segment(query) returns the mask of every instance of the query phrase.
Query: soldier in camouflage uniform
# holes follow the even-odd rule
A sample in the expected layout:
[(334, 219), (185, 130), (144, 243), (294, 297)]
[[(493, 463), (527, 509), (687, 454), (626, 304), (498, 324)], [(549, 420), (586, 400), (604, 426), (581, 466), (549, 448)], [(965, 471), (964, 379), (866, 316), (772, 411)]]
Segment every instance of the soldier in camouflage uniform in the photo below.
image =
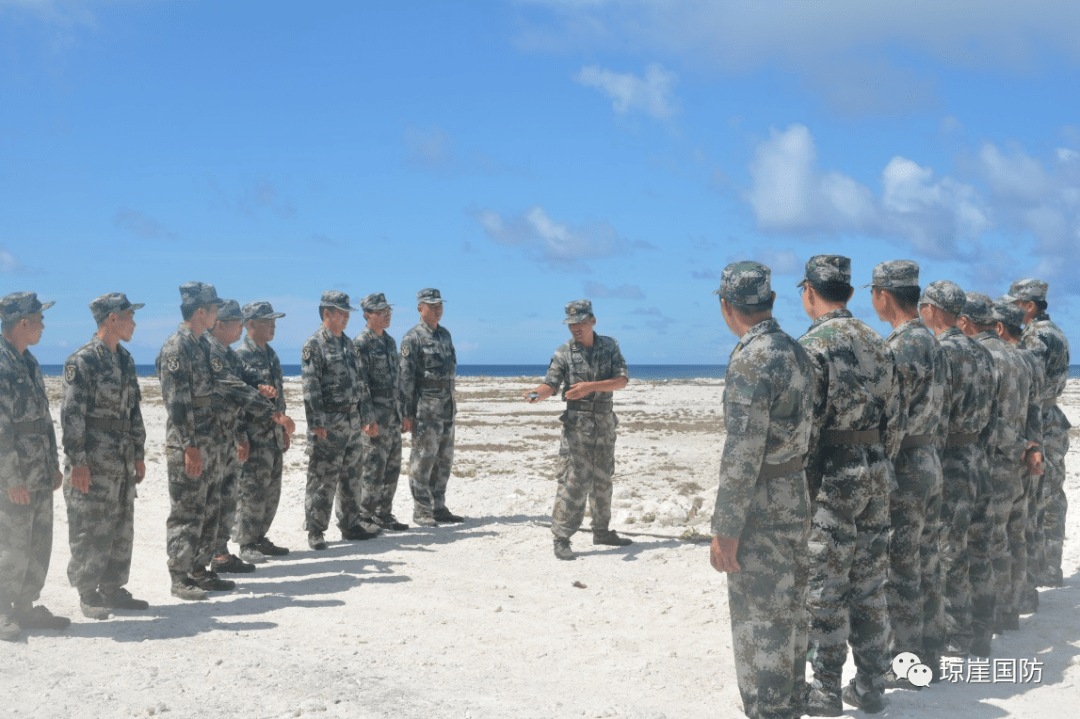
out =
[(1044, 529), (1044, 565), (1041, 581), (1042, 586), (1061, 587), (1063, 578), (1061, 565), (1067, 507), (1067, 499), (1064, 489), (1065, 473), (1065, 458), (1068, 450), (1070, 424), (1057, 402), (1065, 387), (1070, 361), (1068, 340), (1047, 313), (1047, 283), (1036, 279), (1023, 279), (1012, 282), (1008, 294), (1016, 305), (1025, 310), (1025, 326), (1020, 345), (1034, 353), (1042, 365), (1045, 378), (1042, 398), (1045, 474), (1043, 478), (1045, 502), (1045, 514), (1037, 520)]
[(239, 305), (235, 300), (223, 300), (213, 329), (202, 336), (201, 341), (209, 355), (220, 422), (225, 432), (225, 442), (222, 446), (220, 499), (221, 505), (211, 568), (218, 573), (249, 573), (255, 570), (254, 564), (243, 560), (229, 552), (227, 544), (236, 518), (238, 486), (243, 464), (249, 459), (248, 433), (258, 428), (264, 432), (275, 424), (282, 426), (289, 435), (294, 428), (291, 420), (282, 413), (276, 411), (273, 401), (278, 395), (275, 387), (261, 383), (259, 374), (248, 371), (231, 347), (241, 337), (243, 317)]
[[(801, 282), (803, 307), (814, 322), (800, 341), (818, 367), (814, 426), (807, 471), (814, 506), (810, 541), (810, 642), (815, 681), (807, 694), (807, 713), (840, 713), (842, 699), (871, 713), (884, 707), (881, 688), (892, 657), (888, 654), (889, 626), (885, 589), (888, 556), (889, 495), (896, 481), (885, 448), (893, 446), (899, 433), (897, 387), (892, 355), (878, 334), (850, 314), (845, 305), (852, 295), (850, 259), (836, 255), (816, 255), (807, 262), (805, 279)], [(846, 659), (849, 634), (857, 670), (856, 678), (841, 692), (841, 674)]]
[[(926, 324), (935, 333), (949, 365), (941, 420), (935, 442), (941, 458), (943, 478), (942, 527), (941, 544), (942, 570), (945, 576), (946, 645), (943, 654), (965, 657), (972, 649), (972, 605), (968, 538), (979, 490), (990, 486), (989, 462), (980, 435), (990, 422), (996, 384), (992, 359), (986, 349), (963, 334), (956, 324), (965, 302), (964, 291), (947, 279), (929, 283), (920, 300), (920, 313)], [(983, 636), (973, 650), (989, 652), (989, 637)]]
[(302, 348), (302, 378), (307, 426), (307, 451), (309, 458), (305, 504), (305, 527), (310, 548), (320, 550), (328, 548), (323, 534), (328, 527), (336, 493), (338, 500), (336, 518), (343, 540), (366, 540), (378, 535), (380, 527), (362, 522), (359, 505), (361, 490), (359, 482), (359, 464), (362, 452), (361, 432), (373, 436), (379, 433), (367, 386), (362, 382), (354, 347), (344, 334), (352, 309), (347, 295), (337, 291), (323, 292), (319, 309), (323, 323)]
[(365, 435), (360, 474), (362, 493), (360, 512), (363, 519), (386, 530), (404, 531), (410, 526), (398, 521), (391, 512), (401, 467), (402, 443), (401, 431), (402, 417), (402, 394), (400, 376), (400, 358), (394, 338), (385, 331), (390, 325), (392, 310), (383, 293), (372, 293), (360, 302), (368, 326), (354, 340), (361, 379), (370, 391), (375, 412), (375, 418), (380, 430), (378, 435), (371, 437)]
[(446, 507), (445, 496), (453, 461), (456, 406), (454, 395), (454, 383), (456, 371), (456, 354), (449, 331), (439, 323), (443, 312), (443, 299), (438, 289), (426, 288), (416, 293), (421, 321), (404, 335), (401, 345), (401, 379), (403, 391), (403, 432), (413, 432), (410, 456), (410, 487), (414, 501), (414, 523), (423, 526), (433, 526), (440, 522), (462, 522), (464, 517), (454, 514)]
[(207, 569), (215, 542), (220, 508), (221, 459), (224, 434), (215, 405), (213, 375), (208, 354), (198, 338), (214, 325), (220, 300), (213, 285), (197, 282), (180, 285), (182, 321), (175, 333), (166, 340), (155, 362), (166, 413), (166, 449), (170, 502), (170, 512), (167, 521), (167, 551), (172, 595), (185, 600), (206, 600), (208, 591), (225, 591), (235, 588), (235, 582), (219, 578), (215, 572)]
[(756, 262), (738, 262), (724, 268), (719, 289), (722, 314), (729, 328), (740, 340), (732, 354), (725, 374), (724, 417), (726, 432), (718, 491), (712, 521), (711, 565), (718, 571), (729, 572), (728, 589), (736, 673), (745, 714), (753, 719), (800, 717), (807, 643), (806, 605), (809, 570), (807, 544), (810, 528), (810, 503), (804, 469), (811, 434), (816, 382), (814, 364), (803, 348), (780, 328), (771, 311), (775, 295), (770, 286), (770, 269)]
[[(890, 497), (889, 565), (886, 592), (892, 633), (890, 656), (905, 652), (915, 653), (929, 668), (938, 666), (944, 629), (943, 579), (940, 567), (939, 545), (942, 486), (941, 464), (933, 441), (941, 417), (947, 368), (942, 350), (918, 314), (919, 266), (910, 260), (896, 260), (877, 264), (872, 275), (872, 304), (879, 318), (894, 327), (886, 342), (895, 360), (899, 392), (900, 444), (889, 448), (897, 484)], [(904, 677), (896, 677), (890, 667), (885, 685), (900, 688), (917, 688)]]
[(89, 306), (98, 328), (93, 338), (65, 360), (61, 420), (68, 482), (64, 486), (71, 553), (67, 572), (70, 583), (79, 592), (81, 610), (88, 618), (105, 619), (113, 608), (141, 610), (149, 608), (147, 601), (136, 599), (124, 588), (129, 578), (133, 544), (135, 486), (145, 478), (144, 449), (146, 434), (140, 407), (141, 394), (134, 359), (119, 342), (130, 342), (135, 328), (134, 312), (145, 304), (132, 304), (123, 293), (109, 293), (96, 298)]
[(633, 542), (609, 529), (617, 418), (613, 411), (612, 392), (626, 386), (629, 378), (626, 364), (616, 340), (593, 332), (596, 321), (590, 300), (576, 300), (565, 305), (566, 320), (573, 338), (555, 350), (543, 383), (534, 390), (535, 396), (525, 395), (533, 402), (548, 398), (561, 390), (568, 409), (560, 416), (563, 426), (557, 473), (558, 487), (552, 517), (555, 556), (563, 561), (575, 559), (569, 540), (582, 524), (587, 499), (590, 505), (594, 545), (626, 546)]
[(0, 639), (13, 642), (19, 639), (23, 629), (34, 628), (63, 629), (71, 623), (69, 619), (52, 615), (45, 606), (32, 604), (40, 595), (49, 567), (52, 544), (53, 510), (52, 494), (61, 484), (56, 438), (40, 366), (28, 347), (39, 342), (44, 326), (42, 313), (55, 303), (41, 303), (34, 292), (16, 292), (0, 298), (0, 460), (0, 621)]
[[(267, 556), (284, 556), (290, 551), (273, 543), (267, 536), (275, 516), (280, 499), (283, 469), (283, 454), (290, 448), (291, 436), (280, 424), (248, 426), (249, 457), (242, 467), (237, 502), (235, 537), (240, 547), (239, 557), (246, 562), (259, 563)], [(269, 343), (274, 337), (277, 319), (286, 315), (274, 311), (269, 302), (259, 301), (244, 305), (242, 313), (247, 333), (236, 353), (243, 365), (245, 374), (258, 378), (258, 384), (273, 386), (276, 395), (273, 399), (275, 413), (286, 414), (282, 368), (278, 356)]]

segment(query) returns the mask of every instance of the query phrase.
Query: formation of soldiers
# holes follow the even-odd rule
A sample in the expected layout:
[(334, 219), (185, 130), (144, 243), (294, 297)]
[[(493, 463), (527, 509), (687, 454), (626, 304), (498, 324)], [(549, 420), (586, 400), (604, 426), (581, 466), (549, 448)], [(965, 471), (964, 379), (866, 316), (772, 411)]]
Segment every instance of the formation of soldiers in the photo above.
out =
[[(876, 315), (894, 328), (885, 340), (846, 309), (853, 292), (849, 258), (819, 254), (807, 262), (800, 296), (812, 326), (797, 342), (772, 319), (771, 271), (756, 261), (728, 265), (718, 291), (726, 325), (740, 340), (728, 364), (724, 398), (726, 437), (713, 522), (712, 567), (731, 574), (728, 583), (737, 675), (746, 715), (755, 718), (841, 715), (844, 702), (872, 714), (884, 709), (883, 689), (922, 687), (894, 671), (893, 656), (912, 652), (936, 674), (942, 657), (990, 657), (993, 635), (1020, 628), (1019, 616), (1038, 611), (1038, 587), (1060, 587), (1066, 501), (1063, 489), (1069, 424), (1056, 402), (1065, 386), (1069, 362), (1068, 340), (1047, 314), (1047, 283), (1034, 279), (1017, 280), (997, 301), (943, 279), (920, 288), (918, 264), (901, 259), (876, 265), (869, 285)], [(857, 676), (842, 688), (841, 675), (850, 643)], [(806, 681), (806, 658), (813, 667), (813, 681)]]

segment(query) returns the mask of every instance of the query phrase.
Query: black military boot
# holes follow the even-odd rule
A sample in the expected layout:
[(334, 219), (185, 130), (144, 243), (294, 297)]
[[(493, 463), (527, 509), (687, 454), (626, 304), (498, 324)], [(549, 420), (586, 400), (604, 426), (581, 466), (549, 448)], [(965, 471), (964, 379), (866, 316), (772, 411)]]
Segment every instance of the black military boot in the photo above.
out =
[(127, 589), (120, 587), (113, 591), (102, 590), (100, 593), (105, 606), (110, 609), (140, 610), (145, 610), (149, 609), (149, 603), (145, 600), (134, 598)]
[(557, 558), (561, 560), (575, 560), (576, 556), (572, 550), (569, 539), (558, 537), (554, 539), (554, 553)]
[(80, 609), (85, 617), (97, 620), (103, 620), (109, 618), (111, 614), (110, 610), (106, 607), (103, 599), (97, 590), (90, 590), (85, 592), (80, 592)]
[(633, 540), (626, 537), (621, 537), (613, 530), (598, 530), (594, 532), (593, 539), (593, 545), (626, 546), (633, 544)]
[(816, 677), (813, 683), (806, 686), (803, 698), (802, 708), (803, 713), (810, 716), (827, 717), (840, 716), (843, 712), (839, 682), (822, 683)]
[(982, 628), (980, 629), (975, 629), (971, 645), (970, 655), (982, 658), (987, 658), (991, 656), (991, 642), (992, 634), (988, 629)]
[(444, 507), (442, 508), (438, 508), (433, 511), (433, 517), (437, 522), (452, 523), (460, 523), (465, 521), (464, 517), (453, 514), (448, 508)]
[(856, 707), (869, 714), (877, 713), (883, 710), (885, 705), (881, 691), (875, 688), (861, 689), (854, 678), (843, 690), (842, 695), (843, 702)]

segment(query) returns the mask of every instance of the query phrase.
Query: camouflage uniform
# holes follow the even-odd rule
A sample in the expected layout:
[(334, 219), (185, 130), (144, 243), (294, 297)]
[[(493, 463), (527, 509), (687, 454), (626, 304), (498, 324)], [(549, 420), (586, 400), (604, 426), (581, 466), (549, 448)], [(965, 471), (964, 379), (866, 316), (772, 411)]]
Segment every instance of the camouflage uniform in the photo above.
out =
[[(1051, 586), (1060, 586), (1062, 581), (1061, 561), (1068, 501), (1064, 492), (1065, 470), (1065, 458), (1068, 450), (1070, 423), (1056, 402), (1065, 388), (1070, 359), (1068, 339), (1044, 311), (1034, 318), (1024, 329), (1021, 345), (1034, 353), (1042, 365), (1045, 378), (1042, 399), (1045, 466), (1043, 480), (1046, 509), (1041, 521), (1045, 538), (1044, 544), (1045, 566), (1042, 582)], [(1025, 279), (1016, 281), (1010, 287), (1009, 294), (1014, 300), (1045, 301), (1048, 285), (1040, 280)]]
[[(805, 611), (808, 588), (807, 540), (810, 529), (810, 505), (804, 468), (810, 437), (814, 404), (815, 368), (807, 353), (770, 317), (744, 332), (728, 363), (725, 376), (724, 413), (726, 431), (719, 485), (711, 526), (714, 536), (739, 539), (737, 559), (742, 569), (728, 575), (729, 604), (737, 679), (746, 715), (753, 718), (795, 716), (804, 683), (807, 622)], [(743, 306), (760, 304), (771, 297), (768, 268), (755, 262), (741, 262), (726, 267), (718, 293), (728, 302)]]
[[(593, 346), (588, 349), (573, 339), (560, 346), (553, 355), (543, 383), (549, 386), (567, 402), (567, 409), (560, 417), (563, 426), (557, 468), (558, 487), (552, 514), (552, 532), (556, 539), (569, 539), (579, 528), (583, 520), (587, 500), (590, 506), (592, 528), (595, 535), (603, 535), (609, 530), (614, 464), (617, 417), (613, 411), (612, 392), (593, 392), (578, 400), (566, 400), (565, 392), (575, 383), (600, 381), (630, 376), (616, 339), (594, 334)], [(592, 316), (591, 304), (587, 299), (568, 303), (566, 310), (568, 324), (583, 322)]]
[[(885, 450), (897, 437), (897, 384), (891, 354), (879, 335), (844, 309), (836, 309), (817, 318), (799, 341), (817, 365), (818, 377), (813, 433), (807, 471), (813, 502), (813, 518), (809, 545), (811, 574), (808, 606), (811, 619), (810, 639), (815, 691), (826, 696), (838, 695), (849, 635), (857, 670), (857, 682), (862, 691), (878, 688), (892, 658), (888, 655), (889, 625), (884, 586), (886, 580), (889, 524), (889, 494), (896, 482)], [(818, 255), (807, 261), (806, 280), (850, 282), (850, 259), (838, 255)]]
[[(400, 358), (394, 338), (385, 331), (378, 335), (368, 327), (353, 340), (358, 360), (361, 379), (370, 391), (380, 433), (375, 438), (364, 435), (360, 479), (363, 490), (360, 508), (361, 516), (369, 521), (375, 518), (389, 518), (392, 514), (393, 503), (401, 468), (402, 445), (401, 428), (403, 403), (400, 375)], [(364, 298), (361, 305), (365, 313), (389, 308), (384, 295), (377, 293)]]
[[(8, 615), (10, 604), (25, 608), (39, 597), (49, 568), (52, 544), (53, 512), (53, 492), (59, 470), (57, 443), (44, 383), (38, 362), (28, 348), (21, 355), (7, 339), (0, 337), (0, 615)], [(40, 312), (52, 306), (53, 302), (41, 303), (34, 293), (13, 293), (0, 300), (0, 319), (9, 320)], [(30, 504), (14, 504), (9, 498), (8, 489), (25, 486), (30, 494)]]
[[(260, 379), (257, 373), (249, 372), (236, 353), (208, 331), (200, 340), (209, 355), (220, 422), (224, 432), (224, 440), (221, 445), (221, 481), (220, 498), (221, 506), (213, 553), (214, 558), (230, 554), (227, 545), (236, 520), (239, 482), (243, 463), (239, 459), (236, 448), (247, 441), (249, 432), (257, 428), (265, 432), (275, 425), (271, 420), (275, 409), (272, 402), (261, 395), (257, 389)], [(241, 321), (242, 317), (238, 303), (234, 300), (225, 300), (219, 310), (218, 321)]]
[[(265, 538), (276, 515), (281, 493), (285, 439), (284, 428), (274, 423), (267, 426), (249, 425), (247, 437), (250, 445), (248, 460), (243, 464), (237, 499), (235, 538), (240, 547), (258, 543)], [(286, 413), (282, 368), (277, 353), (268, 344), (264, 351), (247, 335), (235, 353), (243, 364), (245, 375), (257, 379), (257, 384), (273, 385), (278, 396), (272, 401), (275, 412)], [(276, 319), (285, 315), (273, 312), (268, 302), (250, 303), (243, 308), (245, 321), (253, 319)]]
[[(361, 429), (372, 422), (374, 416), (369, 392), (361, 380), (356, 356), (352, 344), (344, 334), (336, 338), (325, 326), (321, 326), (304, 345), (302, 351), (302, 379), (307, 427), (307, 453), (309, 457), (305, 503), (305, 529), (310, 533), (321, 533), (327, 530), (336, 493), (338, 500), (336, 515), (337, 525), (344, 535), (361, 526), (359, 503), (360, 493), (358, 470), (362, 452)], [(333, 291), (323, 293), (321, 307), (355, 311), (349, 304), (348, 295)], [(328, 433), (326, 440), (317, 437), (312, 431), (316, 428), (325, 428)]]
[[(410, 487), (414, 501), (414, 517), (423, 517), (447, 511), (445, 497), (453, 460), (456, 406), (454, 395), (454, 381), (456, 373), (456, 354), (449, 331), (440, 324), (434, 329), (422, 321), (404, 335), (401, 345), (401, 374), (404, 418), (413, 420), (410, 460)], [(439, 303), (443, 301), (437, 289), (426, 289), (419, 292), (417, 298), (419, 303)]]
[[(992, 360), (987, 350), (966, 336), (954, 325), (936, 336), (948, 363), (948, 372), (941, 420), (935, 440), (941, 459), (943, 478), (943, 491), (941, 537), (941, 561), (945, 582), (946, 633), (949, 653), (966, 654), (970, 648), (972, 636), (972, 589), (969, 574), (969, 535), (979, 489), (990, 486), (989, 465), (985, 448), (978, 438), (990, 421), (995, 380)], [(963, 309), (964, 293), (955, 283), (943, 280), (929, 284), (919, 302), (932, 305), (957, 316)]]
[[(224, 433), (217, 411), (210, 360), (205, 348), (187, 325), (181, 322), (177, 331), (166, 340), (155, 362), (166, 413), (166, 454), (171, 508), (167, 523), (168, 567), (175, 583), (179, 578), (204, 568), (210, 560), (216, 537), (220, 507), (221, 449)], [(180, 288), (186, 307), (221, 303), (213, 286), (200, 283), (188, 283)], [(197, 477), (188, 476), (185, 467), (185, 450), (189, 448), (197, 448), (202, 458), (202, 473)]]
[[(113, 595), (128, 582), (132, 554), (134, 527), (134, 502), (138, 477), (136, 463), (144, 460), (145, 430), (140, 407), (141, 394), (134, 360), (127, 349), (118, 344), (114, 353), (97, 335), (71, 355), (65, 362), (61, 416), (66, 478), (64, 492), (67, 510), (71, 556), (67, 570), (70, 583), (82, 595), (100, 589), (103, 595)], [(122, 301), (110, 305), (106, 296), (90, 304), (99, 323), (111, 313), (142, 308), (144, 303), (132, 304), (122, 295)], [(88, 467), (91, 480), (88, 492), (84, 493), (70, 484), (72, 467)]]
[[(885, 341), (895, 360), (899, 393), (899, 417), (903, 428), (900, 445), (890, 448), (897, 486), (890, 496), (889, 564), (886, 593), (892, 633), (891, 656), (907, 651), (914, 653), (929, 666), (936, 666), (936, 657), (940, 656), (944, 626), (943, 579), (941, 572), (939, 540), (942, 493), (942, 473), (940, 461), (933, 441), (941, 416), (947, 367), (941, 348), (920, 317), (899, 324)], [(918, 264), (905, 260), (880, 263), (874, 270), (872, 286), (886, 290), (918, 286)]]

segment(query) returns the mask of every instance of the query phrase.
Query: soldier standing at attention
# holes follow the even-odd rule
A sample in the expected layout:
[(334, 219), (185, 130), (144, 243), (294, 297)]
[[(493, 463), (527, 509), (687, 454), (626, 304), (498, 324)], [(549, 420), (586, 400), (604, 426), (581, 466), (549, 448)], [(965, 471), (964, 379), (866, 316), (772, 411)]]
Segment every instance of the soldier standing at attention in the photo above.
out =
[[(891, 353), (877, 333), (851, 315), (845, 306), (853, 293), (849, 258), (836, 255), (815, 255), (806, 264), (805, 280), (801, 281), (803, 309), (814, 322), (799, 341), (814, 360), (818, 368), (814, 428), (807, 471), (814, 510), (810, 540), (810, 642), (815, 680), (807, 693), (807, 714), (833, 717), (842, 711), (841, 699), (872, 714), (884, 708), (882, 693), (885, 672), (890, 668), (888, 612), (884, 585), (888, 566), (889, 496), (896, 481), (885, 448), (895, 441), (898, 417), (897, 383)], [(857, 671), (855, 679), (841, 692), (842, 669), (846, 660), (849, 635)]]
[(343, 540), (368, 540), (381, 532), (378, 526), (362, 523), (359, 505), (361, 490), (358, 479), (362, 451), (361, 432), (373, 437), (379, 433), (368, 390), (361, 380), (354, 348), (344, 333), (352, 311), (348, 295), (338, 291), (327, 291), (322, 294), (319, 310), (322, 324), (302, 348), (302, 377), (307, 425), (307, 451), (309, 458), (305, 503), (305, 523), (309, 547), (316, 550), (327, 549), (324, 533), (328, 527), (336, 493), (338, 500), (336, 518)]
[(368, 326), (353, 340), (358, 359), (361, 381), (369, 388), (380, 433), (374, 437), (362, 437), (364, 444), (360, 474), (362, 489), (360, 512), (364, 521), (374, 524), (385, 530), (404, 531), (410, 526), (398, 521), (391, 513), (401, 467), (402, 443), (402, 394), (400, 378), (400, 358), (394, 338), (385, 331), (390, 325), (393, 310), (382, 292), (367, 295), (360, 303)]
[(1056, 401), (1066, 386), (1070, 360), (1068, 339), (1047, 313), (1047, 283), (1037, 279), (1023, 279), (1012, 282), (1008, 294), (1015, 304), (1025, 311), (1021, 346), (1033, 352), (1042, 364), (1045, 380), (1042, 397), (1044, 452), (1046, 465), (1043, 480), (1046, 497), (1045, 515), (1037, 518), (1045, 537), (1043, 553), (1045, 565), (1042, 569), (1041, 586), (1060, 587), (1063, 581), (1061, 563), (1068, 501), (1064, 490), (1065, 472), (1065, 458), (1068, 451), (1070, 423)]
[(456, 406), (454, 395), (454, 382), (456, 371), (456, 354), (449, 331), (439, 324), (443, 313), (443, 299), (438, 289), (426, 288), (416, 293), (421, 321), (404, 335), (401, 346), (401, 378), (403, 389), (403, 431), (412, 433), (413, 438), (410, 456), (410, 487), (414, 501), (414, 522), (421, 526), (434, 526), (439, 522), (463, 522), (464, 518), (454, 514), (447, 508), (445, 497), (453, 460)]
[(552, 513), (552, 528), (555, 556), (562, 561), (576, 559), (570, 545), (570, 538), (579, 528), (583, 520), (587, 499), (591, 510), (594, 545), (626, 546), (633, 542), (610, 529), (612, 486), (617, 419), (613, 411), (612, 392), (624, 388), (628, 382), (628, 370), (617, 341), (610, 337), (597, 335), (594, 330), (596, 321), (590, 300), (576, 300), (565, 305), (566, 320), (573, 338), (555, 350), (543, 383), (536, 388), (534, 402), (550, 397), (562, 389), (567, 408), (560, 418), (563, 425), (557, 470), (558, 488)]
[(172, 596), (186, 600), (204, 600), (208, 591), (234, 590), (235, 582), (221, 579), (206, 567), (211, 558), (220, 511), (221, 451), (224, 435), (215, 407), (213, 375), (208, 354), (198, 338), (215, 324), (220, 300), (213, 285), (197, 282), (180, 285), (182, 321), (175, 333), (166, 340), (155, 363), (167, 416), (166, 452), (170, 502), (170, 512), (167, 522), (167, 548)]
[(723, 319), (739, 341), (729, 360), (725, 376), (724, 415), (726, 434), (712, 525), (713, 536), (709, 560), (716, 571), (729, 572), (728, 586), (736, 675), (746, 715), (752, 719), (777, 719), (801, 716), (807, 642), (805, 609), (808, 590), (808, 539), (810, 528), (810, 504), (804, 468), (811, 433), (816, 379), (814, 365), (804, 349), (781, 329), (771, 312), (776, 293), (771, 291), (769, 268), (756, 262), (738, 262), (725, 267), (718, 291)]
[(61, 422), (68, 480), (64, 488), (67, 511), (71, 555), (67, 570), (70, 583), (79, 592), (81, 612), (88, 618), (106, 619), (112, 609), (146, 610), (150, 607), (147, 601), (133, 598), (127, 588), (133, 548), (135, 486), (145, 478), (144, 449), (146, 434), (140, 407), (141, 394), (134, 359), (119, 342), (130, 342), (135, 328), (134, 312), (145, 304), (132, 304), (123, 293), (109, 293), (96, 298), (89, 306), (98, 327), (94, 337), (66, 360), (64, 368)]
[(277, 398), (277, 389), (271, 385), (262, 384), (257, 373), (248, 371), (231, 347), (240, 337), (242, 330), (242, 313), (236, 300), (222, 300), (214, 327), (200, 339), (209, 355), (214, 381), (214, 389), (218, 402), (219, 419), (225, 432), (225, 441), (222, 447), (220, 509), (211, 569), (221, 573), (249, 573), (255, 570), (254, 565), (230, 553), (227, 546), (236, 518), (238, 484), (243, 465), (249, 458), (250, 446), (247, 435), (253, 426), (267, 429), (275, 424), (282, 426), (289, 435), (295, 428), (291, 420), (276, 410), (272, 400)]
[(940, 280), (928, 284), (919, 301), (920, 314), (929, 329), (934, 332), (943, 350), (949, 367), (941, 420), (935, 442), (942, 464), (943, 482), (941, 560), (945, 581), (946, 641), (942, 654), (964, 657), (971, 653), (981, 656), (989, 656), (989, 637), (983, 637), (973, 644), (972, 625), (972, 585), (969, 573), (970, 562), (968, 542), (970, 528), (979, 490), (990, 485), (989, 463), (980, 435), (990, 422), (996, 384), (992, 358), (986, 349), (966, 336), (956, 325), (966, 299), (963, 290), (950, 280)]
[[(894, 327), (886, 342), (894, 357), (899, 389), (899, 415), (903, 429), (898, 446), (889, 447), (897, 484), (890, 497), (889, 566), (886, 593), (892, 633), (890, 657), (907, 651), (915, 654), (931, 669), (939, 665), (944, 627), (943, 582), (940, 566), (939, 545), (942, 492), (942, 469), (933, 440), (942, 414), (947, 366), (941, 347), (919, 316), (917, 307), (920, 294), (918, 264), (907, 260), (882, 262), (873, 269), (871, 299), (878, 318)], [(896, 677), (890, 669), (886, 676), (886, 686), (897, 688), (917, 688), (905, 677)]]
[[(240, 548), (239, 558), (246, 562), (259, 563), (267, 556), (284, 556), (290, 551), (274, 544), (267, 535), (276, 513), (280, 499), (283, 469), (283, 455), (289, 448), (292, 436), (280, 424), (248, 426), (248, 461), (243, 464), (238, 492), (235, 536)], [(286, 316), (275, 312), (269, 302), (259, 301), (245, 305), (242, 312), (247, 332), (243, 342), (236, 352), (247, 374), (258, 377), (258, 384), (272, 386), (277, 393), (273, 399), (275, 412), (285, 414), (286, 406), (284, 395), (283, 374), (278, 356), (269, 343), (275, 337), (276, 319)]]
[(41, 303), (34, 292), (16, 292), (0, 298), (0, 461), (0, 622), (0, 639), (17, 642), (24, 628), (65, 629), (70, 623), (69, 618), (52, 615), (43, 605), (32, 606), (44, 585), (50, 561), (53, 525), (53, 493), (60, 485), (63, 478), (59, 468), (57, 443), (40, 366), (28, 347), (39, 342), (44, 328), (43, 314), (54, 302)]

